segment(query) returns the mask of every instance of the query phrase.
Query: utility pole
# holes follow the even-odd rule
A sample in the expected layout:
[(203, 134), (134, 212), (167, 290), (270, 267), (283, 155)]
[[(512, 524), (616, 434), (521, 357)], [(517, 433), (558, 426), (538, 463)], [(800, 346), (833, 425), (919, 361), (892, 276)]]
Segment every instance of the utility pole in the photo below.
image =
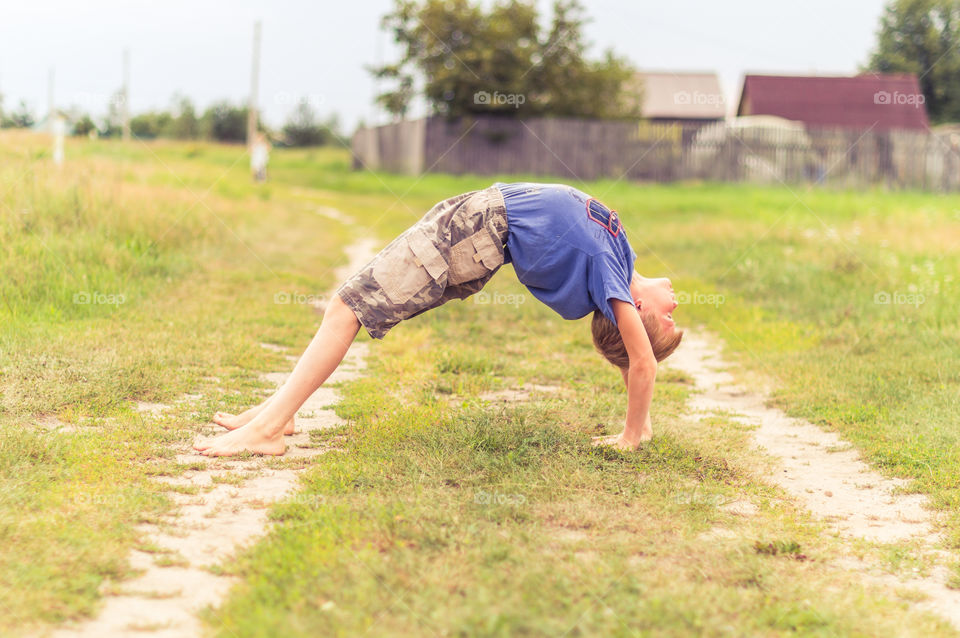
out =
[(123, 52), (123, 70), (122, 107), (122, 139), (127, 141), (131, 138), (130, 127), (130, 107), (129, 109), (130, 93), (129, 87), (130, 81), (130, 60), (129, 49), (125, 48)]
[(48, 101), (47, 124), (47, 130), (52, 134), (54, 131), (54, 126), (53, 122), (54, 118), (54, 91), (55, 71), (55, 67), (50, 67), (48, 74)]
[(258, 19), (254, 26), (253, 52), (252, 56), (251, 79), (250, 95), (248, 105), (247, 133), (246, 136), (248, 149), (252, 149), (255, 139), (257, 131), (258, 111), (257, 105), (258, 101), (258, 88), (260, 55), (261, 23)]

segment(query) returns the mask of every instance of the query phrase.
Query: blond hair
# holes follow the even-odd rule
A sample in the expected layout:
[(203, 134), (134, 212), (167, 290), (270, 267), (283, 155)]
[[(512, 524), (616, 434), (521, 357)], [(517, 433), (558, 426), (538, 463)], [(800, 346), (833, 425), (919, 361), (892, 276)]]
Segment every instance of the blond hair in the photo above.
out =
[[(612, 364), (621, 369), (627, 369), (629, 365), (629, 357), (618, 327), (600, 311), (596, 309), (592, 319), (591, 328), (595, 349)], [(681, 341), (684, 332), (681, 328), (674, 330), (672, 334), (664, 334), (660, 323), (652, 313), (641, 312), (641, 318), (649, 339), (657, 362), (664, 360), (675, 351)]]

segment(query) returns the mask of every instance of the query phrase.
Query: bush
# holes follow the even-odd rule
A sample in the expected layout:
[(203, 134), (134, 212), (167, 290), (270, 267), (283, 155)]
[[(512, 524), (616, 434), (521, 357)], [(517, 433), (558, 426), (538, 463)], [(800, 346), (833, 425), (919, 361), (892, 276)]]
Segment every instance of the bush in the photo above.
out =
[(244, 107), (235, 107), (228, 102), (224, 101), (213, 105), (206, 110), (201, 119), (201, 128), (206, 136), (218, 141), (227, 142), (245, 142), (248, 108)]
[(28, 106), (25, 101), (21, 100), (17, 111), (12, 112), (9, 116), (0, 114), (0, 127), (5, 128), (30, 128), (35, 124), (35, 120)]
[(76, 120), (73, 126), (73, 135), (78, 136), (88, 136), (92, 131), (96, 130), (96, 125), (88, 114), (84, 114)]
[(337, 131), (339, 127), (338, 119), (335, 115), (330, 117), (326, 122), (318, 122), (316, 115), (305, 98), (299, 102), (297, 107), (282, 129), (284, 145), (297, 147), (318, 146), (337, 143), (340, 137)]

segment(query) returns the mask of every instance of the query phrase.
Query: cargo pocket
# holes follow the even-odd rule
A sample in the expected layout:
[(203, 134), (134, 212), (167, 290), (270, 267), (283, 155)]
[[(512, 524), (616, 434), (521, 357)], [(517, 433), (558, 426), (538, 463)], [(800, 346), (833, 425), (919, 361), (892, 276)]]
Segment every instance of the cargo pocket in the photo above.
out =
[(469, 281), (480, 279), (494, 271), (504, 263), (504, 256), (503, 247), (498, 236), (488, 225), (477, 232), (457, 243), (451, 248), (449, 270), (449, 284), (454, 285)]
[(413, 229), (397, 240), (397, 244), (384, 258), (379, 260), (373, 267), (373, 276), (390, 301), (395, 304), (404, 304), (420, 291), (435, 282), (438, 284), (448, 269), (448, 264), (429, 237), (420, 229)]

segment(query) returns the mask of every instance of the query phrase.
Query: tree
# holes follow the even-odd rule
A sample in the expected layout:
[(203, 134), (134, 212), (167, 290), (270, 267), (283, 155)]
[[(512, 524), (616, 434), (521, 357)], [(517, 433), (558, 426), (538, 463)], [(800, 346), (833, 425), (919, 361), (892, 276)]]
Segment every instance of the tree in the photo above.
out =
[(218, 141), (229, 142), (246, 142), (247, 107), (236, 107), (226, 101), (221, 101), (210, 106), (204, 113), (201, 119), (201, 127), (206, 136)]
[(337, 131), (339, 127), (338, 119), (335, 115), (330, 117), (326, 122), (319, 122), (314, 111), (307, 100), (303, 99), (299, 101), (296, 108), (282, 129), (285, 143), (290, 146), (317, 146), (335, 143), (340, 136)]
[(35, 119), (29, 107), (25, 101), (21, 100), (17, 110), (4, 117), (0, 123), (3, 128), (31, 128), (35, 123)]
[(610, 119), (622, 117), (639, 117), (639, 99), (629, 92), (628, 85), (636, 72), (629, 63), (615, 56), (611, 50), (606, 51), (601, 61), (591, 63), (584, 58), (586, 47), (581, 33), (586, 20), (578, 1), (555, 2), (553, 26), (544, 44), (540, 62), (537, 66), (537, 75), (547, 102), (543, 110), (552, 115)]
[(397, 0), (393, 11), (384, 17), (381, 25), (390, 31), (403, 50), (401, 61), (369, 69), (376, 77), (392, 81), (396, 87), (377, 96), (378, 103), (396, 117), (406, 116), (419, 79), (422, 91), (433, 112), (451, 117), (489, 112), (508, 116), (543, 115), (602, 118), (637, 117), (637, 101), (627, 94), (626, 83), (635, 74), (629, 64), (608, 50), (600, 61), (587, 60), (583, 38), (584, 12), (578, 0), (555, 0), (552, 26), (544, 33), (534, 0), (501, 0), (485, 10), (480, 3), (469, 0)]
[(123, 127), (123, 108), (126, 98), (123, 90), (117, 90), (112, 94), (108, 103), (108, 111), (101, 128), (101, 135), (105, 137), (112, 137), (121, 135)]
[(92, 131), (96, 130), (96, 125), (88, 114), (82, 114), (75, 122), (73, 126), (73, 135), (78, 136), (88, 136)]
[(172, 126), (173, 118), (170, 113), (162, 111), (156, 112), (151, 112), (153, 111), (139, 114), (131, 118), (130, 123), (131, 134), (137, 138), (150, 139), (166, 135)]
[(892, 0), (881, 18), (876, 47), (867, 66), (867, 70), (885, 73), (903, 72), (917, 74), (929, 114), (933, 122), (960, 121), (960, 0)]
[(197, 118), (195, 109), (191, 101), (187, 97), (180, 95), (176, 95), (172, 98), (174, 104), (170, 126), (163, 133), (163, 135), (179, 139), (195, 139), (200, 137), (200, 120)]

